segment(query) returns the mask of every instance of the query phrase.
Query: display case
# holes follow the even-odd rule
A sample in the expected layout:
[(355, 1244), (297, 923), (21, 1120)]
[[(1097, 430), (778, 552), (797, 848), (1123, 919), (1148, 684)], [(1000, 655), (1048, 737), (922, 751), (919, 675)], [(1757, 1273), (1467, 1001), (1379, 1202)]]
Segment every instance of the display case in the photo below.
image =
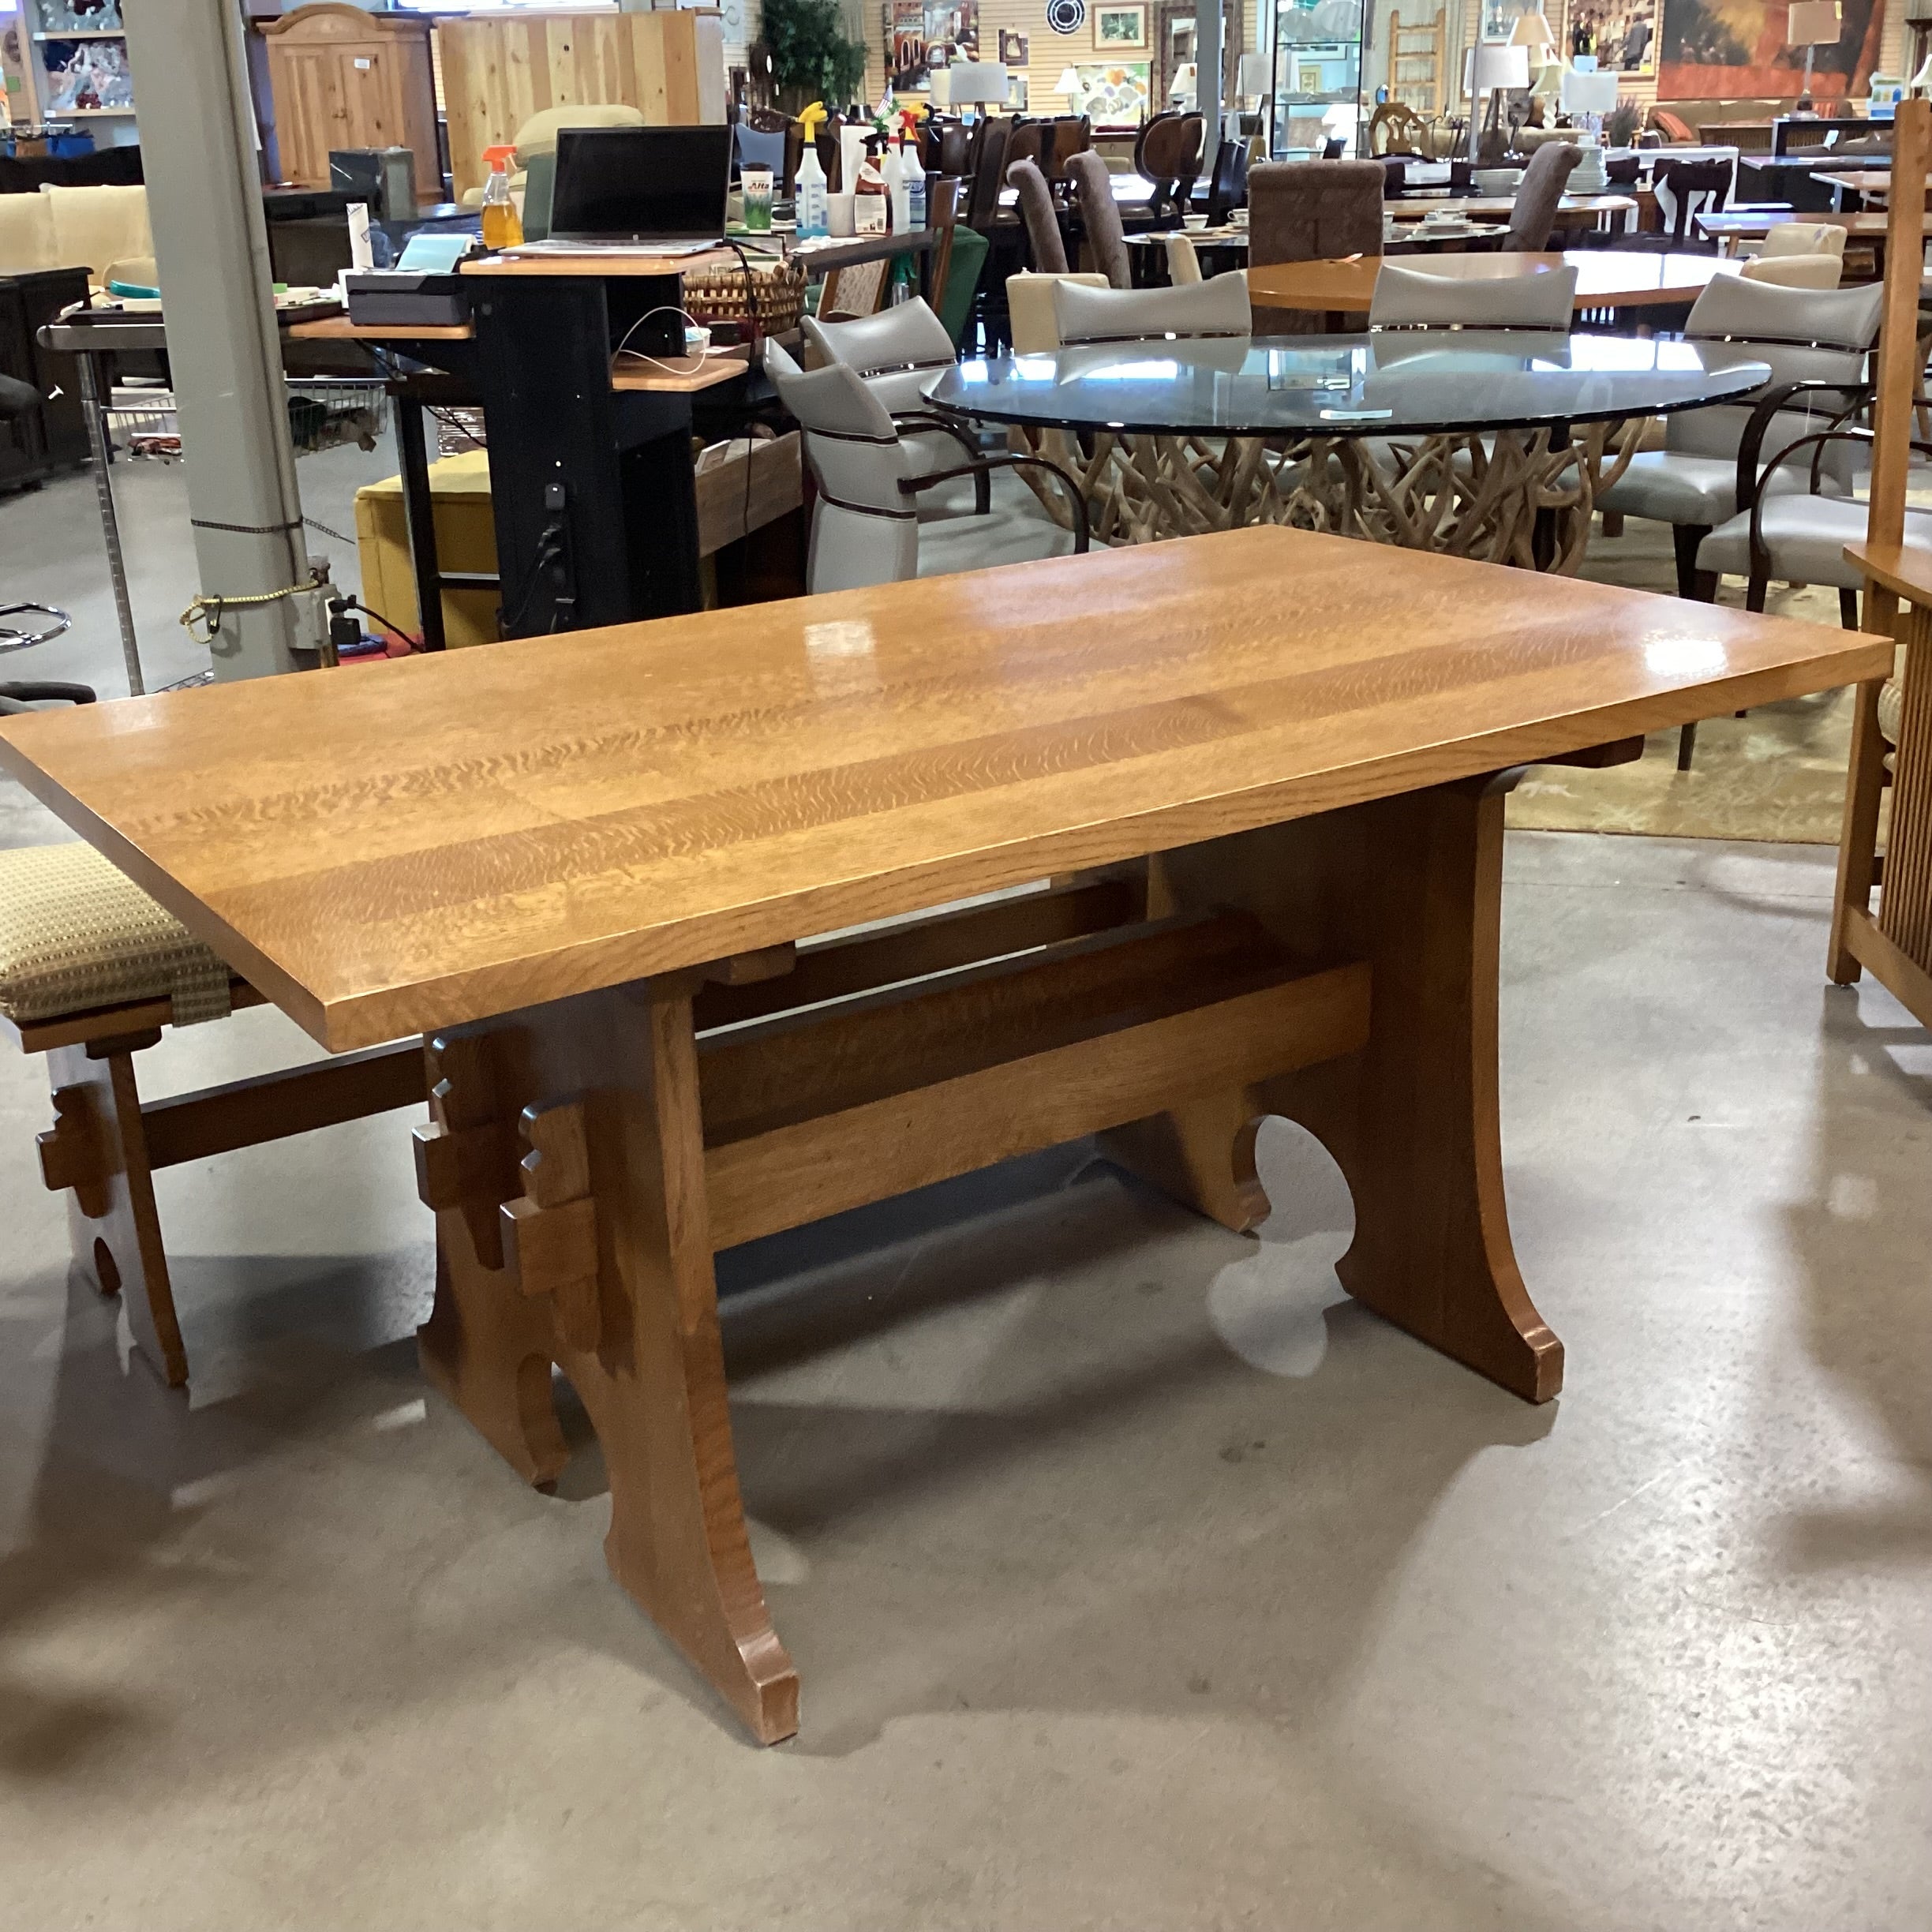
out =
[(1320, 154), (1327, 140), (1340, 137), (1353, 151), (1361, 118), (1364, 9), (1361, 0), (1281, 0), (1277, 8), (1271, 95), (1273, 103), (1271, 150), (1277, 157)]
[(133, 93), (121, 0), (23, 0), (22, 17), (28, 46), (28, 79), (34, 95), (33, 107), (40, 120), (90, 127), (99, 146), (135, 140)]

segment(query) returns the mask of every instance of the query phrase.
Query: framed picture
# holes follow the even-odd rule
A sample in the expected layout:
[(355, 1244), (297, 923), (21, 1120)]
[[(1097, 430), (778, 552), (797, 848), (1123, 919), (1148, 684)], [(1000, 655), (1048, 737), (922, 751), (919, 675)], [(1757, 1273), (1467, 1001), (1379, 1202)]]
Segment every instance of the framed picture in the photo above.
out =
[(1009, 69), (1024, 68), (1029, 65), (1029, 37), (1025, 30), (1002, 28), (998, 39), (1000, 62)]
[(1144, 51), (1148, 47), (1148, 7), (1144, 0), (1132, 0), (1132, 4), (1110, 4), (1107, 0), (1099, 0), (1093, 10), (1093, 41), (1095, 50), (1103, 53)]
[(1297, 93), (1302, 95), (1320, 95), (1324, 91), (1323, 69), (1319, 63), (1299, 65), (1297, 70)]

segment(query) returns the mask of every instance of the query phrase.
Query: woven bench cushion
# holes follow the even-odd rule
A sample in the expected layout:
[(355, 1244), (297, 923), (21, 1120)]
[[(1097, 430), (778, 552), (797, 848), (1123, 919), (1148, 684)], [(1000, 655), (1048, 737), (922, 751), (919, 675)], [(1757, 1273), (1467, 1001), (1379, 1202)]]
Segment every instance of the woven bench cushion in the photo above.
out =
[(172, 1000), (176, 1025), (219, 1017), (230, 1011), (230, 971), (223, 961), (105, 858), (83, 842), (0, 851), (0, 1014), (17, 1023), (43, 1022), (97, 1009), (165, 998)]
[(1887, 742), (1894, 745), (1897, 743), (1902, 715), (1903, 688), (1896, 677), (1888, 680), (1881, 688), (1878, 706), (1878, 721), (1881, 734)]

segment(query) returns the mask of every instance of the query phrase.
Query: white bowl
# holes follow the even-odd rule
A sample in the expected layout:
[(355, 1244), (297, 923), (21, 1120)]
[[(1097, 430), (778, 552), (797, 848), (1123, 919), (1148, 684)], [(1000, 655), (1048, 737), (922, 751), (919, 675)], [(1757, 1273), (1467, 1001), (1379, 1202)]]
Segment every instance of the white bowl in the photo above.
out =
[(1514, 168), (1496, 168), (1476, 171), (1472, 177), (1473, 185), (1479, 193), (1486, 196), (1513, 195), (1521, 183), (1523, 170)]
[(1204, 214), (1188, 213), (1183, 215), (1183, 228), (1190, 232), (1199, 232), (1205, 230), (1208, 225), (1208, 216)]

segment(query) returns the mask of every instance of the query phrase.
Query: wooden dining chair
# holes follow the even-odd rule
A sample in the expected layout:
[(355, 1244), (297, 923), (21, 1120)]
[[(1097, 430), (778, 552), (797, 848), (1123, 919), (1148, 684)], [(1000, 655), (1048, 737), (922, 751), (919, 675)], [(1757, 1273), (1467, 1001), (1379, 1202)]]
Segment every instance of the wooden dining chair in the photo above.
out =
[(1155, 118), (1136, 144), (1137, 170), (1154, 185), (1148, 204), (1148, 225), (1156, 227), (1169, 223), (1178, 223), (1190, 207), (1193, 189), (1200, 172), (1204, 122), (1199, 113)]
[[(1867, 528), (1854, 554), (1866, 578), (1862, 629), (1900, 644), (1890, 680), (1876, 678), (1858, 687), (1827, 968), (1834, 983), (1850, 986), (1868, 969), (1923, 1027), (1932, 1028), (1932, 551), (1912, 545), (1907, 504), (1913, 410), (1924, 385), (1924, 361), (1915, 331), (1922, 277), (1919, 222), (1932, 148), (1932, 104), (1916, 98), (1900, 103), (1896, 121), (1884, 328), (1873, 417), (1874, 434)], [(1881, 859), (1878, 848), (1881, 809), (1887, 789), (1892, 796)]]
[(1668, 188), (1674, 200), (1671, 227), (1664, 232), (1619, 234), (1608, 242), (1611, 249), (1626, 252), (1717, 252), (1717, 244), (1702, 240), (1691, 225), (1694, 213), (1722, 212), (1730, 195), (1733, 177), (1732, 163), (1726, 161), (1684, 160), (1661, 162), (1653, 172), (1653, 185)]
[(1225, 138), (1219, 144), (1210, 176), (1206, 213), (1208, 227), (1218, 228), (1224, 224), (1232, 210), (1245, 205), (1249, 157), (1245, 142)]

